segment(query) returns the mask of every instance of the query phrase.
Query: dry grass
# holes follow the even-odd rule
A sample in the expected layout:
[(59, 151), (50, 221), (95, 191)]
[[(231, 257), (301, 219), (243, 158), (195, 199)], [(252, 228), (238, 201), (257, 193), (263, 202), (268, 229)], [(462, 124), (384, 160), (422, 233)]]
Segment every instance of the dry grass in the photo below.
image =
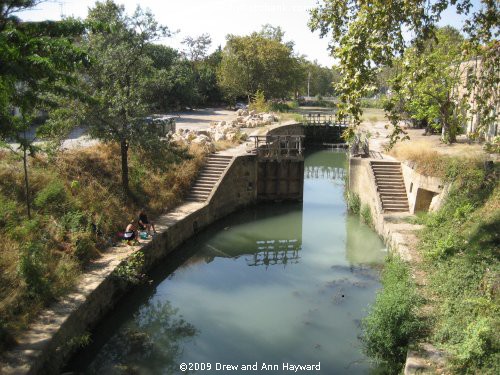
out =
[[(432, 176), (444, 178), (448, 168), (449, 162), (454, 158), (451, 156), (437, 151), (433, 144), (425, 141), (405, 141), (396, 144), (389, 152), (389, 154), (399, 160), (414, 163), (416, 170), (420, 173), (428, 176)], [(481, 157), (476, 154), (469, 154), (465, 153), (459, 158), (465, 162), (477, 162)]]
[[(152, 217), (173, 208), (180, 203), (204, 162), (205, 152), (193, 146), (189, 151), (176, 148), (158, 151), (158, 155), (149, 155), (141, 151), (130, 152), (129, 165), (131, 198), (126, 204), (123, 199), (121, 185), (121, 162), (118, 145), (102, 145), (64, 152), (50, 158), (42, 155), (30, 160), (29, 169), (33, 220), (28, 221), (26, 217), (24, 183), (21, 160), (8, 153), (0, 152), (0, 254), (0, 351), (11, 335), (25, 328), (44, 306), (59, 298), (72, 289), (86, 262), (103, 252), (108, 238), (114, 238), (116, 232), (124, 230), (129, 219), (135, 218), (140, 207), (146, 207)], [(58, 192), (57, 199), (40, 205), (34, 204), (47, 188)], [(96, 221), (104, 235), (98, 239), (91, 231), (91, 221)], [(25, 268), (22, 272), (21, 259), (24, 259)], [(38, 246), (38, 250), (29, 250), (32, 245)], [(46, 290), (41, 292), (45, 284)]]

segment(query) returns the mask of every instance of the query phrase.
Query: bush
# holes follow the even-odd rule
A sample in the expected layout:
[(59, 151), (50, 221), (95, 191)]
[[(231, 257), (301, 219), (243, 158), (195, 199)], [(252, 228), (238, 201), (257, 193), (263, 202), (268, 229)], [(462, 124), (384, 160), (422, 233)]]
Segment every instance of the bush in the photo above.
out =
[(51, 211), (53, 210), (58, 211), (66, 205), (67, 201), (67, 195), (66, 190), (63, 183), (59, 181), (51, 181), (51, 182), (40, 191), (39, 191), (34, 200), (34, 203), (37, 208), (42, 209), (46, 211)]
[(91, 259), (96, 257), (97, 253), (95, 246), (95, 242), (93, 238), (91, 233), (83, 232), (79, 232), (74, 234), (72, 238), (73, 250), (73, 254), (78, 260), (81, 264), (85, 264)]
[(269, 107), (266, 101), (264, 93), (262, 90), (258, 90), (252, 99), (252, 100), (249, 106), (250, 109), (259, 112), (265, 112), (269, 111)]
[(371, 210), (369, 205), (363, 205), (361, 208), (360, 215), (363, 222), (369, 226), (372, 226), (373, 222)]
[(41, 243), (27, 242), (23, 248), (20, 255), (18, 270), (27, 287), (28, 295), (32, 298), (46, 301), (52, 296), (50, 287), (50, 283), (47, 277), (47, 254)]
[(391, 372), (398, 373), (405, 361), (409, 343), (418, 337), (422, 327), (422, 323), (417, 315), (417, 310), (422, 301), (416, 291), (416, 287), (410, 276), (409, 268), (400, 258), (392, 257), (387, 259), (382, 275), (382, 281), (383, 289), (377, 293), (375, 302), (370, 308), (368, 315), (362, 322), (362, 341), (365, 352), (377, 362), (387, 365)]
[(348, 191), (347, 194), (347, 206), (349, 211), (354, 214), (358, 215), (360, 212), (361, 203), (360, 200), (359, 195), (353, 192)]

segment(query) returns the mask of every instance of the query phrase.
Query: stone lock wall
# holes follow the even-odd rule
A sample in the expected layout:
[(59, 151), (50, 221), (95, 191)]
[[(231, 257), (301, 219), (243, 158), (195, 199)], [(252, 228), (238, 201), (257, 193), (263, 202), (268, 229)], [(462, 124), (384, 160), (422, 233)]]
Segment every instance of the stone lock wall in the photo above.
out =
[(113, 275), (113, 271), (135, 252), (140, 250), (144, 255), (144, 273), (150, 269), (171, 252), (201, 229), (221, 218), (245, 206), (252, 204), (256, 201), (257, 167), (256, 156), (244, 155), (235, 158), (213, 194), (206, 203), (189, 203), (178, 207), (174, 210), (156, 219), (155, 224), (158, 234), (152, 239), (141, 241), (141, 248), (121, 247), (112, 247), (105, 252), (103, 256), (90, 265), (73, 292), (43, 312), (29, 330), (25, 332), (17, 338), (18, 344), (0, 358), (0, 374), (57, 374), (76, 349), (74, 342), (88, 332), (109, 312), (130, 286), (121, 279)]

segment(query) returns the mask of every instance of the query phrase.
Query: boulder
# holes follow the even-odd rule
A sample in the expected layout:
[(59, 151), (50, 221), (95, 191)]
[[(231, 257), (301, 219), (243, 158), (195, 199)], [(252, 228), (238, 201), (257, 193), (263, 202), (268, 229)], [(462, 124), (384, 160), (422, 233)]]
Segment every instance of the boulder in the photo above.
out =
[(248, 110), (244, 110), (241, 112), (241, 116), (248, 116), (249, 114)]
[(221, 141), (226, 139), (225, 134), (221, 132), (217, 131), (218, 132), (215, 132), (213, 137), (214, 141)]

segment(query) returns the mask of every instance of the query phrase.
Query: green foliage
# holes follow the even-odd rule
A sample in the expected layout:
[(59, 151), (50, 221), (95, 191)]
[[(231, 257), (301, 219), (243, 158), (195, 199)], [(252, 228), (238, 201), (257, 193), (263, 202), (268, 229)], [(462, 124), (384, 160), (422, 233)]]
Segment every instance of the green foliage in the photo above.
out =
[(226, 45), (222, 53), (222, 58), (218, 73), (218, 81), (227, 98), (234, 101), (235, 98), (244, 96), (249, 97), (259, 90), (263, 91), (271, 98), (285, 98), (302, 84), (304, 79), (304, 72), (298, 60), (293, 54), (292, 46), (282, 42), (278, 34), (270, 34), (265, 31), (261, 33), (255, 32), (248, 36), (242, 36), (228, 35)]
[(366, 98), (362, 98), (361, 101), (361, 107), (364, 108), (376, 108), (383, 109), (384, 107), (385, 101), (388, 99), (384, 96), (380, 96), (378, 97)]
[(96, 256), (95, 246), (95, 242), (93, 238), (91, 233), (85, 232), (78, 232), (72, 236), (73, 248), (73, 254), (76, 258), (81, 264), (86, 264), (88, 261)]
[(267, 112), (269, 109), (264, 93), (262, 90), (257, 90), (257, 91), (253, 97), (249, 107), (251, 110), (255, 110), (258, 112)]
[(358, 194), (348, 191), (347, 192), (347, 204), (348, 210), (352, 213), (357, 215), (360, 214), (361, 202)]
[(382, 275), (382, 282), (383, 288), (377, 295), (374, 305), (370, 307), (369, 314), (363, 319), (362, 324), (363, 333), (362, 338), (364, 349), (368, 355), (378, 362), (386, 364), (392, 373), (399, 373), (405, 359), (409, 343), (419, 336), (422, 324), (417, 315), (417, 310), (422, 301), (416, 291), (415, 285), (411, 278), (408, 266), (398, 258), (393, 257), (387, 259)]
[(373, 226), (373, 222), (371, 210), (369, 205), (367, 204), (361, 206), (360, 215), (361, 218), (363, 222), (369, 226)]
[(0, 194), (0, 228), (4, 226), (11, 225), (16, 225), (14, 224), (17, 219), (17, 207), (16, 202), (7, 198)]
[(114, 270), (114, 275), (120, 279), (135, 284), (139, 283), (143, 280), (145, 276), (142, 272), (144, 265), (144, 255), (141, 251), (137, 251), (131, 255), (121, 264)]
[(59, 210), (67, 204), (67, 193), (65, 187), (63, 183), (59, 181), (53, 181), (46, 186), (40, 191), (37, 194), (34, 199), (34, 203), (36, 207), (40, 209), (45, 210), (49, 207)]
[(464, 40), (459, 31), (450, 27), (445, 27), (436, 30), (436, 40), (428, 41), (422, 50), (415, 47), (406, 50), (401, 60), (397, 62), (398, 71), (393, 80), (393, 94), (389, 98), (394, 104), (387, 107), (392, 113), (393, 119), (411, 119), (425, 124), (437, 130), (442, 130), (442, 139), (448, 143), (454, 142), (457, 135), (464, 123), (463, 113), (465, 104), (460, 101), (458, 86), (462, 84), (463, 69), (460, 63), (463, 57), (461, 53)]
[[(358, 125), (361, 120), (361, 98), (365, 97), (373, 91), (377, 83), (377, 74), (380, 68), (391, 68), (404, 53), (407, 48), (414, 48), (417, 54), (424, 50), (425, 43), (435, 38), (438, 23), (444, 11), (453, 5), (457, 13), (468, 16), (464, 29), (470, 40), (462, 49), (464, 58), (478, 57), (486, 67), (468, 75), (467, 96), (473, 96), (478, 104), (478, 111), (486, 116), (481, 116), (482, 129), (494, 123), (495, 109), (499, 103), (494, 99), (498, 94), (497, 88), (499, 81), (498, 68), (500, 59), (498, 51), (498, 30), (499, 8), (497, 2), (486, 0), (481, 1), (482, 6), (471, 9), (472, 2), (468, 0), (451, 1), (447, 0), (435, 0), (430, 7), (427, 0), (408, 1), (402, 0), (389, 0), (381, 2), (360, 2), (356, 0), (323, 0), (311, 12), (310, 29), (320, 31), (321, 36), (330, 36), (330, 47), (333, 55), (339, 62), (340, 81), (335, 85), (341, 99), (340, 114), (348, 113), (353, 117), (354, 125)], [(395, 141), (403, 135), (401, 127), (396, 126), (392, 140)], [(406, 30), (411, 30), (412, 40), (408, 43)], [(416, 82), (420, 81), (418, 74), (414, 77)], [(440, 86), (438, 81), (429, 84)], [(444, 106), (443, 111), (452, 111)], [(420, 69), (426, 69), (426, 65), (421, 65)], [(397, 82), (391, 86), (397, 89)], [(456, 47), (450, 43), (449, 48)]]
[(47, 277), (47, 253), (43, 246), (43, 244), (39, 242), (29, 242), (24, 245), (19, 258), (18, 272), (27, 286), (27, 291), (30, 297), (45, 301), (51, 297), (51, 289), (49, 280)]
[(432, 338), (437, 345), (447, 350), (451, 355), (451, 365), (456, 373), (496, 373), (500, 370), (498, 333), (500, 310), (500, 300), (498, 292), (498, 276), (500, 272), (498, 248), (498, 233), (500, 233), (500, 213), (498, 209), (500, 190), (494, 171), (487, 171), (482, 163), (454, 159), (447, 162), (446, 177), (453, 185), (444, 205), (438, 212), (425, 215), (420, 220), (425, 226), (420, 235), (420, 246), (425, 258), (430, 281), (429, 288), (434, 297), (436, 308)]
[(484, 148), (486, 152), (494, 154), (500, 154), (500, 136), (495, 136), (491, 142), (486, 142)]

